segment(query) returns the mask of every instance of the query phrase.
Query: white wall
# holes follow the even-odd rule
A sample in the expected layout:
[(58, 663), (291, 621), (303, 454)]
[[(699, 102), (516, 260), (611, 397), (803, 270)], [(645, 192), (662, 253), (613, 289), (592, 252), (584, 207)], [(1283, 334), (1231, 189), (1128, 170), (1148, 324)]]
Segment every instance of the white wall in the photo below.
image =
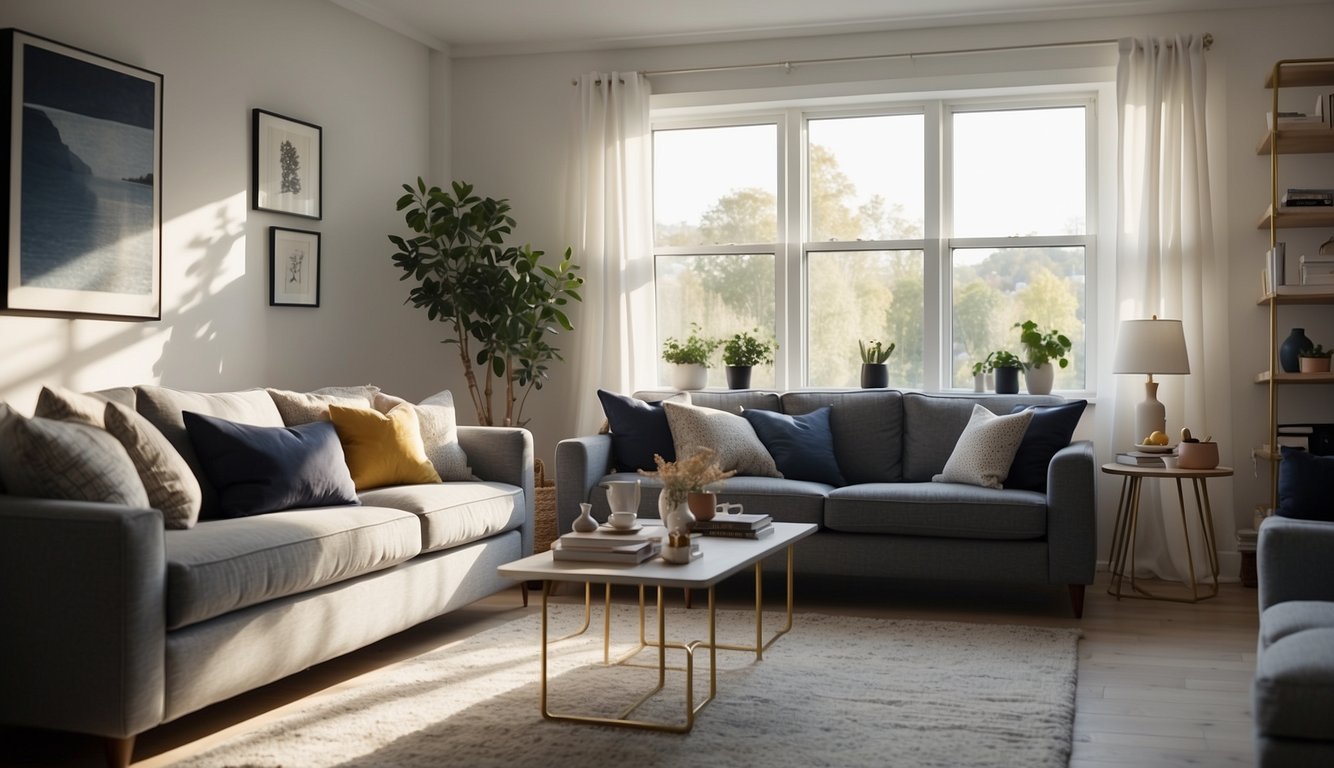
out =
[[(488, 195), (510, 197), (519, 226), (516, 237), (552, 252), (562, 249), (564, 152), (569, 133), (570, 78), (584, 71), (671, 69), (725, 64), (1117, 38), (1122, 36), (1212, 32), (1216, 41), (1209, 55), (1211, 114), (1222, 117), (1209, 125), (1211, 143), (1222, 151), (1213, 179), (1219, 255), (1232, 267), (1228, 303), (1234, 310), (1225, 338), (1232, 338), (1231, 413), (1213, 413), (1210, 418), (1232, 425), (1233, 444), (1222, 446), (1225, 460), (1238, 469), (1236, 479), (1215, 484), (1214, 509), (1248, 527), (1253, 506), (1267, 497), (1267, 478), (1252, 478), (1249, 450), (1262, 441), (1266, 423), (1264, 390), (1252, 382), (1255, 373), (1267, 366), (1267, 316), (1256, 304), (1256, 273), (1269, 236), (1254, 226), (1269, 197), (1268, 161), (1255, 155), (1268, 96), (1261, 83), (1275, 58), (1334, 55), (1327, 30), (1334, 28), (1334, 5), (1315, 5), (1271, 11), (1237, 11), (979, 27), (967, 27), (647, 49), (455, 59), (453, 68), (451, 153), (455, 178), (466, 179)], [(1000, 56), (966, 56), (862, 65), (721, 73), (654, 79), (654, 94), (750, 90), (749, 99), (766, 89), (823, 82), (913, 79), (1026, 70), (1054, 71), (1107, 63), (1103, 54), (1073, 51)], [(539, 456), (551, 457), (556, 442), (574, 432), (571, 402), (593, 394), (571, 392), (572, 375), (557, 367), (550, 385), (529, 403)], [(1109, 541), (1118, 485), (1105, 478), (1101, 486), (1100, 541)], [(1334, 340), (1334, 326), (1327, 313), (1302, 318), (1317, 340)], [(1101, 460), (1110, 460), (1113, 449), (1106, 438), (1094, 434)], [(1330, 403), (1328, 390), (1284, 395)], [(1223, 559), (1224, 573), (1236, 574), (1234, 557)], [(1107, 392), (1097, 407), (1118, 407)], [(1235, 542), (1222, 539), (1220, 550), (1235, 551)], [(1303, 233), (1287, 232), (1289, 243), (1302, 239)], [(1115, 250), (1103, 247), (1102, 258), (1111, 259)], [(1329, 185), (1328, 166), (1320, 185)], [(1327, 409), (1320, 418), (1334, 421)]]
[[(299, 388), (373, 381), (389, 391), (417, 398), (441, 389), (447, 363), (437, 351), (439, 334), (403, 302), (407, 291), (393, 266), (387, 234), (405, 229), (393, 206), (401, 183), (428, 172), (430, 51), (423, 46), (322, 0), (238, 0), (182, 3), (169, 0), (46, 0), (0, 4), (0, 26), (11, 26), (163, 74), (163, 319), (158, 323), (0, 315), (0, 397), (29, 412), (42, 384), (58, 384), (81, 390), (124, 384), (159, 382), (181, 388), (220, 390), (265, 385)], [(249, 210), (251, 109), (259, 107), (323, 127), (323, 219), (319, 221)], [(318, 230), (322, 235), (321, 306), (317, 309), (268, 307), (268, 226)]]

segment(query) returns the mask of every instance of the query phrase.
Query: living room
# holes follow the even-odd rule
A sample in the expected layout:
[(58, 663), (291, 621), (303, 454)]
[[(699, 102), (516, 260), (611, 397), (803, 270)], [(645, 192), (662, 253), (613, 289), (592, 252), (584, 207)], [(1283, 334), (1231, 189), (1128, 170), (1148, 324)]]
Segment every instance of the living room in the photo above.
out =
[[(447, 388), (459, 399), (467, 387), (453, 349), (440, 344), (445, 328), (404, 303), (409, 285), (399, 280), (387, 236), (406, 229), (394, 205), (404, 182), (466, 180), (482, 194), (510, 199), (518, 225), (513, 238), (556, 255), (567, 247), (566, 204), (572, 80), (590, 72), (655, 71), (917, 52), (919, 60), (671, 75), (653, 79), (654, 109), (686, 111), (732, 101), (756, 105), (771, 98), (864, 97), (868, 89), (935, 92), (1076, 84), (1105, 98), (1099, 119), (1113, 120), (1116, 45), (1042, 48), (1052, 44), (1208, 33), (1208, 131), (1215, 273), (1206, 276), (1216, 296), (1203, 337), (1213, 349), (1207, 401), (1189, 406), (1236, 473), (1211, 483), (1221, 571), (1235, 607), (1255, 598), (1237, 584), (1242, 563), (1235, 532), (1252, 526), (1253, 509), (1269, 497), (1270, 477), (1251, 459), (1269, 424), (1267, 395), (1254, 376), (1267, 367), (1270, 329), (1257, 297), (1256, 276), (1270, 241), (1255, 222), (1270, 198), (1270, 164), (1255, 152), (1270, 97), (1262, 81), (1277, 59), (1328, 56), (1334, 9), (1326, 2), (1189, 2), (1136, 5), (1094, 3), (1057, 13), (1041, 4), (1016, 3), (953, 17), (870, 25), (869, 19), (795, 29), (754, 22), (748, 30), (697, 28), (635, 39), (608, 33), (545, 43), (540, 32), (561, 11), (556, 3), (514, 9), (514, 34), (490, 42), (449, 42), (377, 11), (374, 3), (303, 0), (181, 4), (160, 0), (19, 0), (0, 9), (0, 23), (163, 75), (161, 319), (144, 322), (7, 313), (0, 315), (0, 400), (31, 414), (42, 387), (56, 385), (80, 392), (145, 383), (210, 393), (266, 386), (304, 391), (331, 384), (372, 384), (414, 402)], [(1095, 444), (1099, 464), (1114, 461), (1113, 409), (1127, 417), (1142, 396), (1141, 377), (1111, 374), (1118, 325), (1113, 296), (1116, 212), (1115, 151), (1099, 155), (1099, 255), (1089, 277), (1103, 295), (1088, 330), (1100, 373), (1072, 395), (1091, 401), (1078, 433)], [(323, 215), (314, 222), (251, 209), (251, 121), (254, 108), (322, 126)], [(579, 414), (595, 395), (576, 384), (579, 358), (569, 355), (527, 404), (535, 456), (554, 468), (557, 442), (597, 430)], [(269, 232), (271, 226), (318, 229), (322, 256), (318, 309), (269, 306)], [(1098, 476), (1097, 530), (1099, 571), (1105, 569), (1117, 515), (1118, 477)], [(1334, 421), (1320, 386), (1292, 394), (1315, 421)], [(1150, 622), (1201, 610), (1205, 627), (1213, 616), (1205, 604), (1150, 613)], [(1334, 327), (1313, 319), (1307, 330), (1318, 341)], [(588, 304), (573, 313), (575, 328), (592, 321)], [(938, 57), (929, 53), (1033, 47)], [(1182, 377), (1165, 377), (1164, 392), (1180, 386)], [(473, 421), (467, 406), (458, 409), (461, 424)], [(641, 381), (646, 390), (669, 382)]]

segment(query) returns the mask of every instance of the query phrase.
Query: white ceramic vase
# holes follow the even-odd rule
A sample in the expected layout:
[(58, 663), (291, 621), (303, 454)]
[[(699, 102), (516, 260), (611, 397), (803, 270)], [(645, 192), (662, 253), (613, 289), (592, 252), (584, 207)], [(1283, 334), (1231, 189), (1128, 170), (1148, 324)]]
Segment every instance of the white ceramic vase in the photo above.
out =
[(675, 364), (673, 370), (673, 387), (680, 390), (698, 390), (707, 387), (708, 369), (704, 365), (694, 364)]
[(599, 525), (595, 519), (591, 516), (591, 511), (592, 505), (588, 503), (580, 503), (581, 515), (572, 523), (572, 530), (576, 532), (586, 533), (598, 530)]
[(1041, 395), (1051, 394), (1054, 382), (1055, 368), (1050, 362), (1037, 366), (1030, 366), (1025, 369), (1025, 381), (1028, 394)]

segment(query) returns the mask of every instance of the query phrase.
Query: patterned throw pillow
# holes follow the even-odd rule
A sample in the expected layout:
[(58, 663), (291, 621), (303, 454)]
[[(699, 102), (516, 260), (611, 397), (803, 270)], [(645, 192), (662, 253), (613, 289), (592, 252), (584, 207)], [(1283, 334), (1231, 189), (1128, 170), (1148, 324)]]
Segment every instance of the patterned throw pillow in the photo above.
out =
[(44, 386), (40, 392), (33, 416), (61, 421), (71, 421), (92, 425), (100, 428), (104, 426), (103, 415), (105, 400), (101, 398), (74, 392), (60, 387), (52, 388)]
[(425, 454), (416, 408), (407, 403), (393, 408), (386, 415), (371, 409), (352, 408), (336, 405), (330, 406), (330, 415), (345, 453), (347, 465), (358, 491), (384, 486), (441, 482), (440, 477)]
[(147, 493), (149, 504), (162, 512), (166, 529), (187, 529), (193, 527), (198, 519), (202, 501), (202, 492), (199, 482), (186, 462), (166, 438), (146, 419), (133, 410), (117, 403), (109, 402), (105, 404), (104, 419), (107, 432), (117, 439), (126, 450)]
[(999, 417), (980, 405), (974, 405), (972, 414), (941, 474), (935, 475), (932, 481), (961, 483), (1000, 489), (1007, 476), (1016, 452), (1034, 414), (1029, 410)]
[[(471, 481), (476, 480), (468, 464), (468, 458), (458, 439), (456, 412), (451, 391), (445, 390), (427, 398), (413, 408), (416, 412), (425, 454), (443, 481)], [(390, 412), (394, 406), (383, 408), (386, 403), (377, 398), (376, 409), (386, 413)]]
[(272, 398), (286, 426), (293, 426), (318, 421), (329, 421), (328, 407), (332, 404), (364, 408), (370, 407), (370, 400), (364, 397), (314, 393), (307, 393), (268, 388), (267, 392)]
[(135, 468), (125, 450), (115, 438), (100, 428), (76, 421), (60, 421), (44, 418), (27, 419), (15, 415), (6, 420), (6, 439), (10, 444), (8, 448), (21, 469), (16, 475), (6, 477), (10, 490), (21, 495), (65, 500), (105, 502), (139, 508), (150, 507), (147, 494)]
[(751, 425), (746, 419), (738, 415), (714, 409), (665, 401), (664, 405), (678, 459), (690, 456), (700, 447), (712, 448), (717, 452), (719, 465), (723, 471), (734, 470), (740, 475), (782, 477), (773, 460)]

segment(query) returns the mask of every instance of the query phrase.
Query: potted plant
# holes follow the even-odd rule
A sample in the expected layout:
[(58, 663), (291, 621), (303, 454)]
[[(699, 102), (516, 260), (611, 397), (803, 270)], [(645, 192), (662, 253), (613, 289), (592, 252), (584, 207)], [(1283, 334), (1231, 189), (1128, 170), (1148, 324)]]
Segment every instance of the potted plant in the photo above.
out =
[[(434, 186), (428, 189), (419, 176), (415, 187), (407, 183), (396, 205), (415, 237), (388, 236), (399, 251), (393, 255), (394, 264), (404, 272), (402, 279), (415, 278), (419, 283), (409, 291), (408, 303), (426, 310), (429, 318), (450, 324), (453, 335), (444, 342), (457, 346), (469, 393), (482, 426), (523, 426), (522, 410), (528, 395), (549, 379), (548, 364), (562, 358), (551, 340), (559, 331), (574, 329), (563, 309), (571, 301), (582, 301), (579, 290), (584, 280), (577, 276), (569, 248), (555, 267), (542, 263), (543, 251), (504, 245), (503, 238), (515, 227), (508, 201), (475, 196), (471, 185), (455, 181), (451, 193)], [(497, 379), (504, 387), (503, 419), (494, 409), (492, 397)]]
[(1331, 355), (1334, 355), (1334, 350), (1325, 350), (1321, 344), (1315, 344), (1314, 346), (1304, 349), (1299, 352), (1300, 373), (1328, 373), (1331, 369)]
[(1025, 369), (1025, 379), (1027, 389), (1030, 394), (1050, 394), (1053, 385), (1055, 372), (1053, 361), (1061, 368), (1065, 368), (1070, 364), (1066, 355), (1073, 346), (1070, 339), (1055, 329), (1043, 332), (1033, 320), (1027, 320), (1014, 326), (1021, 330), (1020, 340), (1026, 360)]
[(665, 341), (662, 356), (664, 361), (675, 366), (673, 377), (673, 386), (678, 389), (686, 390), (703, 389), (707, 384), (707, 370), (710, 358), (720, 342), (701, 334), (701, 330), (696, 323), (691, 323), (691, 334), (683, 342), (669, 336)]
[[(752, 368), (757, 365), (769, 365), (774, 362), (773, 351), (776, 345), (770, 342), (762, 341), (750, 333), (743, 331), (726, 340), (723, 346), (723, 361), (726, 367), (727, 382), (730, 389), (749, 389)], [(758, 327), (752, 331), (758, 335)]]
[(1018, 382), (1019, 372), (1023, 365), (1019, 358), (1011, 352), (1004, 350), (996, 350), (989, 354), (983, 364), (986, 370), (993, 372), (995, 377), (995, 393), (1000, 394), (1017, 394), (1019, 390)]
[(881, 342), (872, 340), (869, 344), (859, 340), (859, 346), (862, 363), (861, 372), (861, 387), (866, 388), (888, 388), (888, 368), (886, 362), (896, 348), (896, 344), (892, 342), (886, 347)]

